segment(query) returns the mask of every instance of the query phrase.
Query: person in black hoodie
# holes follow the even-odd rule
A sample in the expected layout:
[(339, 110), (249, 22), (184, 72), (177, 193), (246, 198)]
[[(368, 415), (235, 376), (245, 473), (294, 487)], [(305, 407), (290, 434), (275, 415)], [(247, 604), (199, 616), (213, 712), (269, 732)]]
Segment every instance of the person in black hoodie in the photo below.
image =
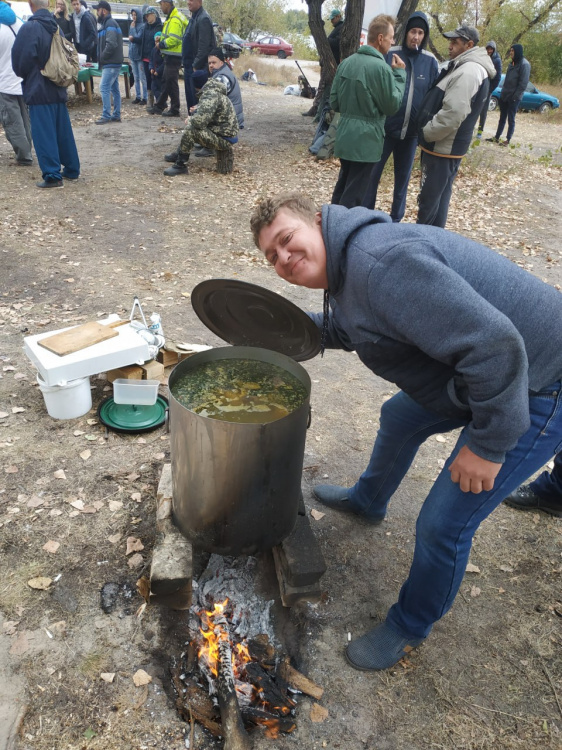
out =
[(490, 82), (488, 95), (482, 107), (477, 134), (477, 138), (480, 139), (484, 129), (487, 117), (489, 103), (493, 92), (500, 83), (502, 71), (502, 65), (501, 58), (497, 50), (495, 41), (491, 41), (486, 44), (486, 51), (491, 58), (497, 73), (495, 77)]
[(89, 12), (85, 0), (72, 0), (73, 13), (70, 20), (73, 27), (73, 40), (78, 53), (86, 55), (87, 62), (97, 62), (97, 26), (93, 15)]
[[(486, 140), (508, 146), (514, 133), (516, 113), (530, 78), (531, 67), (529, 62), (523, 55), (523, 46), (515, 43), (510, 50), (511, 62), (508, 66), (503, 84), (499, 102), (500, 110), (500, 116), (496, 133), (494, 137)], [(499, 142), (507, 119), (508, 125), (506, 140)]]
[[(155, 35), (161, 33), (163, 26), (157, 10), (152, 6), (145, 5), (142, 10), (144, 23), (143, 30), (141, 50), (141, 57), (144, 67), (147, 82), (148, 96), (147, 110), (151, 110), (154, 104), (155, 99), (159, 98), (162, 86), (158, 85), (158, 95), (153, 87), (154, 79), (152, 75), (152, 71), (154, 67), (151, 63), (151, 59), (155, 46)], [(158, 50), (157, 68), (162, 58)], [(160, 79), (162, 74), (159, 72)]]
[[(63, 187), (63, 178), (74, 181), (78, 179), (80, 171), (80, 163), (68, 111), (66, 106), (67, 96), (66, 88), (57, 85), (41, 73), (49, 58), (53, 35), (59, 30), (56, 21), (48, 9), (48, 0), (28, 0), (33, 14), (19, 31), (12, 47), (12, 66), (15, 74), (23, 79), (22, 85), (24, 100), (28, 106), (31, 125), (32, 138), (43, 179), (36, 186), (40, 188)], [(61, 173), (61, 164), (64, 168)]]
[(426, 15), (421, 12), (415, 12), (409, 18), (406, 26), (403, 44), (390, 49), (386, 57), (387, 62), (391, 64), (393, 52), (397, 54), (406, 64), (406, 86), (401, 106), (396, 114), (386, 118), (385, 125), (385, 136), (381, 158), (373, 167), (362, 205), (368, 208), (374, 209), (379, 185), (384, 167), (390, 155), (393, 154), (394, 166), (394, 187), (393, 200), (390, 214), (393, 222), (400, 222), (404, 216), (406, 205), (407, 190), (418, 143), (416, 119), (419, 107), (426, 93), (433, 84), (438, 74), (438, 65), (435, 56), (425, 49), (429, 35), (429, 25)]

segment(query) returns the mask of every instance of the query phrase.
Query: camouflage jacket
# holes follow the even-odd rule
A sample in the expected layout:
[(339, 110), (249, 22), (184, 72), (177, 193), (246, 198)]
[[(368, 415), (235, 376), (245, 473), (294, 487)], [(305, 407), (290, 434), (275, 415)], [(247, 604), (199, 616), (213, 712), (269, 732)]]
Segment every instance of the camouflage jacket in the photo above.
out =
[(233, 105), (226, 95), (227, 90), (225, 84), (218, 80), (210, 78), (202, 88), (196, 112), (191, 119), (192, 127), (200, 129), (207, 128), (216, 134), (225, 138), (231, 138), (237, 136), (239, 131), (239, 125)]

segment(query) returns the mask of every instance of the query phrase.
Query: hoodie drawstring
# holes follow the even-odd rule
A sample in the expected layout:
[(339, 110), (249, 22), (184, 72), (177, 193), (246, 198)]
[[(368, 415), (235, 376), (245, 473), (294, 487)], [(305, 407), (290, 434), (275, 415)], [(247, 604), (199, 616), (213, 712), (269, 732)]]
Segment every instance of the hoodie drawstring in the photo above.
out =
[(321, 336), (320, 349), (321, 357), (325, 356), (324, 355), (325, 347), (328, 333), (329, 317), (330, 308), (329, 303), (329, 290), (324, 290), (323, 303), (323, 316)]

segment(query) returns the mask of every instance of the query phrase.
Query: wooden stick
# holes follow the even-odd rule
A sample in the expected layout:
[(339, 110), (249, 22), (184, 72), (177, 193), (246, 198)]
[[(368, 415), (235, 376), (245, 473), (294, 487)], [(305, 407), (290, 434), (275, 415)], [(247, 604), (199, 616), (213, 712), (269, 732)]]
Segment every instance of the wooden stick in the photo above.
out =
[(236, 694), (232, 666), (232, 652), (230, 644), (228, 625), (226, 618), (222, 615), (215, 619), (214, 631), (219, 641), (219, 657), (217, 687), (217, 693), (222, 725), (222, 733), (225, 740), (224, 750), (251, 750), (252, 744), (243, 724)]
[(284, 680), (292, 687), (318, 700), (322, 697), (324, 690), (318, 685), (291, 666), (287, 658), (280, 664), (279, 673)]

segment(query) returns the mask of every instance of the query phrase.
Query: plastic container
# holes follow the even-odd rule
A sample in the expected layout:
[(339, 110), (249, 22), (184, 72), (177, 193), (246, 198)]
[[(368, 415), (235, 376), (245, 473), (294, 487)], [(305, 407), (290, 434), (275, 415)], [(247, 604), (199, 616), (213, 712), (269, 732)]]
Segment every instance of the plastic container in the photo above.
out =
[(43, 395), (48, 414), (55, 419), (73, 419), (84, 415), (92, 408), (92, 401), (89, 377), (69, 381), (63, 384), (48, 386), (38, 373), (37, 382)]
[(116, 404), (145, 405), (151, 405), (155, 404), (157, 400), (160, 381), (148, 379), (146, 380), (119, 378), (113, 381), (113, 399)]

